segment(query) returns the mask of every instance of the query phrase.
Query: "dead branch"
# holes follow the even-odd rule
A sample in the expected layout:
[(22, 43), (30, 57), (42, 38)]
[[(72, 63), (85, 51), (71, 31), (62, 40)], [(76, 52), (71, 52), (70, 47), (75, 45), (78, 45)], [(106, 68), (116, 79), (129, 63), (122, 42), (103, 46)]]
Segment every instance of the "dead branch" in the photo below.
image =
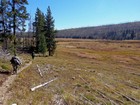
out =
[(74, 100), (80, 104), (83, 104), (84, 101), (82, 100), (80, 101), (78, 97), (72, 94), (65, 91), (63, 91), (73, 97)]
[(140, 103), (138, 100), (138, 103), (135, 99), (134, 101), (134, 98), (132, 98), (123, 94), (119, 92), (117, 92), (118, 94), (122, 95), (125, 99), (134, 103), (136, 103), (134, 104)]
[(136, 73), (132, 72), (131, 74), (138, 76), (140, 76), (140, 73)]
[(136, 89), (140, 89), (140, 87), (138, 87), (134, 85), (130, 84), (126, 82), (124, 82), (124, 84), (132, 88)]
[[(102, 92), (98, 90), (93, 88), (89, 85), (90, 88), (94, 91), (99, 94), (104, 98), (110, 101), (112, 105), (113, 104), (118, 105), (114, 100), (111, 100), (114, 99), (114, 98), (107, 96)], [(79, 75), (79, 76), (84, 82), (88, 84), (88, 82), (83, 78)], [(122, 104), (122, 102), (116, 99), (115, 100), (121, 102)], [(110, 99), (110, 98), (111, 98), (112, 99)]]
[(37, 63), (37, 70), (38, 70), (41, 77), (43, 77), (43, 76), (39, 67)]
[[(114, 93), (120, 96), (122, 96), (126, 99), (136, 104), (136, 103), (140, 103), (140, 100), (137, 99), (129, 96), (127, 96), (117, 91), (113, 90), (112, 90)], [(120, 82), (123, 83), (128, 86), (135, 89), (140, 89), (139, 87), (135, 86), (133, 86), (133, 85), (126, 82), (122, 82), (124, 81)], [(124, 102), (118, 99), (115, 100), (124, 104)], [(109, 86), (105, 84), (106, 87), (110, 87)]]
[(75, 94), (78, 87), (76, 86), (74, 89), (73, 94)]
[(54, 79), (49, 81), (45, 83), (39, 85), (32, 88), (31, 87), (31, 91), (35, 91), (36, 89), (44, 86), (56, 80), (57, 78)]
[(90, 105), (94, 105), (95, 104), (84, 96), (85, 95), (80, 94), (80, 96), (81, 96), (86, 100), (87, 100)]
[[(120, 103), (124, 104), (124, 102), (123, 101), (112, 97), (113, 99)], [(112, 90), (113, 93), (119, 95), (120, 96), (115, 90)], [(106, 84), (105, 84), (106, 88), (111, 88)]]
[(129, 96), (129, 98), (130, 98), (136, 102), (140, 104), (140, 100), (137, 99)]
[(104, 98), (110, 101), (111, 105), (113, 104), (118, 105), (117, 103), (112, 100), (102, 92), (98, 90), (95, 91), (102, 96)]
[(68, 104), (64, 96), (62, 94), (62, 97), (66, 105), (68, 105)]

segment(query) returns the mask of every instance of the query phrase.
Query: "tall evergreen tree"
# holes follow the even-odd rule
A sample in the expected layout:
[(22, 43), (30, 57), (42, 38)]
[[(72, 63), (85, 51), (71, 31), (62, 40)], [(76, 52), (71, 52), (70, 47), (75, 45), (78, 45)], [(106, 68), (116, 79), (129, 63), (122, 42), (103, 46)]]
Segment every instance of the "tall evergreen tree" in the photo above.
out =
[(49, 53), (49, 56), (53, 56), (54, 53), (56, 48), (55, 34), (54, 25), (54, 19), (53, 19), (50, 7), (48, 6), (46, 18), (45, 27), (44, 26), (46, 40), (47, 44), (47, 48)]
[(40, 37), (43, 33), (43, 28), (45, 24), (45, 17), (43, 13), (37, 8), (37, 10), (35, 16), (35, 20), (36, 34), (36, 51), (39, 52), (39, 45), (41, 37), (40, 39)]
[(4, 35), (5, 35), (7, 26), (7, 17), (8, 19), (6, 12), (7, 14), (7, 9), (8, 5), (6, 4), (8, 4), (7, 0), (1, 0), (0, 5), (0, 20), (2, 24), (3, 30)]
[(3, 46), (4, 50), (7, 49), (7, 37), (9, 37), (5, 34), (9, 31), (9, 27), (7, 26), (9, 26), (8, 19), (8, 14), (7, 16), (8, 8), (7, 10), (8, 6), (8, 1), (6, 0), (1, 0), (0, 5), (0, 21), (2, 25), (2, 30), (3, 32), (1, 38), (2, 36), (3, 42)]
[(40, 38), (39, 45), (39, 52), (41, 52), (44, 56), (46, 52), (46, 42), (44, 34), (41, 34), (39, 40)]
[(26, 0), (9, 0), (8, 2), (9, 6), (8, 7), (9, 11), (8, 14), (9, 18), (9, 22), (11, 23), (13, 29), (14, 41), (14, 54), (16, 54), (16, 31), (20, 31), (23, 30), (21, 31), (25, 30), (25, 22), (28, 17), (28, 15), (25, 5), (29, 4), (28, 3), (28, 1)]

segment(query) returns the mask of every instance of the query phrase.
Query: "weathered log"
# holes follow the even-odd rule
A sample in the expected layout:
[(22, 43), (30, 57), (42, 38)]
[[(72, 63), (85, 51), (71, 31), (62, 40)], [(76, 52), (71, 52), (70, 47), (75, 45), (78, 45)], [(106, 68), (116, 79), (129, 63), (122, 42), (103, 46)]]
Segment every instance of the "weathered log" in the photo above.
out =
[(36, 89), (44, 86), (56, 80), (57, 78), (54, 79), (49, 81), (45, 83), (39, 85), (32, 88), (31, 87), (31, 91), (35, 91)]

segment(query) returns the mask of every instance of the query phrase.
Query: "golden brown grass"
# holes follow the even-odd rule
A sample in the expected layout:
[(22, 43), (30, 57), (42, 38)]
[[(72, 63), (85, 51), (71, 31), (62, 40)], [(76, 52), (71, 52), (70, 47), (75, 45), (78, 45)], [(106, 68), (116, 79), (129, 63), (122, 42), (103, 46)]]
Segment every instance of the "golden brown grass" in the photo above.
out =
[[(120, 104), (124, 105), (125, 104), (132, 105), (139, 104), (138, 100), (140, 100), (140, 80), (139, 76), (140, 70), (140, 41), (118, 41), (84, 40), (72, 40), (58, 39), (58, 46), (55, 55), (52, 57), (36, 57), (31, 66), (18, 75), (17, 79), (9, 90), (11, 96), (6, 104), (16, 103), (20, 105), (29, 105), (27, 104), (36, 105), (53, 105), (55, 100), (59, 102), (61, 98), (62, 100), (69, 105), (78, 105), (104, 104), (110, 105), (111, 104)], [(30, 91), (30, 88), (40, 84), (48, 81), (57, 77), (58, 79), (47, 86), (40, 88), (33, 92)], [(36, 63), (40, 66), (43, 73), (43, 77), (40, 76), (37, 70)], [(45, 72), (46, 65), (51, 65), (51, 68)], [(57, 100), (54, 97), (57, 95), (62, 96)]]

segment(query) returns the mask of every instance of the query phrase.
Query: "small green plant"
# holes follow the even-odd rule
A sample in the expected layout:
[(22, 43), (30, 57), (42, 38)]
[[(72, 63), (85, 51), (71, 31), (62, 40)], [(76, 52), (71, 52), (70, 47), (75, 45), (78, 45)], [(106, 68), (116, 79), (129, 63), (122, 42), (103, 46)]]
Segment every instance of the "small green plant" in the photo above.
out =
[(9, 70), (11, 68), (7, 65), (1, 65), (1, 68), (5, 70)]
[(71, 105), (75, 102), (74, 101), (73, 97), (69, 94), (64, 94), (63, 96), (65, 100), (65, 102)]
[(89, 95), (84, 96), (91, 101), (94, 101), (95, 100), (94, 96), (87, 94)]
[(82, 87), (82, 85), (78, 83), (74, 86), (81, 87)]
[(85, 89), (89, 89), (89, 86), (87, 85), (84, 86)]

